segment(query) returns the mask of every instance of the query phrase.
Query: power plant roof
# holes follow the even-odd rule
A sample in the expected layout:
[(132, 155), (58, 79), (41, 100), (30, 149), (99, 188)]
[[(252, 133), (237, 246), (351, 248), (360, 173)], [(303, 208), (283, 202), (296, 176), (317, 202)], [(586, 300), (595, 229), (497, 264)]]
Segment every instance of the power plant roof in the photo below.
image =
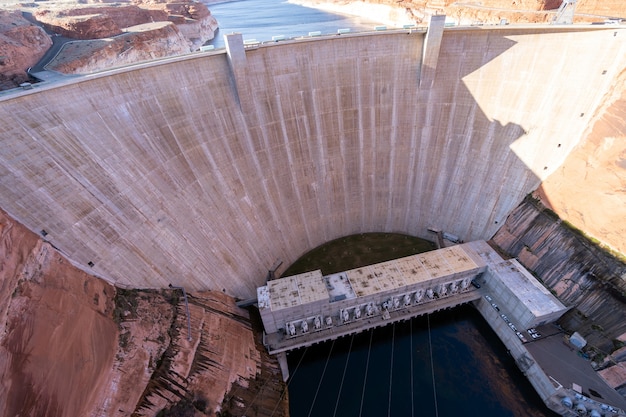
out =
[(277, 311), (289, 307), (294, 307), (298, 305), (306, 304), (321, 300), (328, 299), (329, 295), (327, 290), (320, 270), (316, 270), (268, 282), (269, 296), (272, 311)]
[(524, 304), (536, 317), (544, 316), (557, 311), (563, 311), (564, 307), (561, 303), (524, 268), (515, 260), (508, 260), (497, 264), (490, 265), (490, 268), (498, 277)]
[(463, 245), (459, 245), (366, 266), (323, 277), (320, 270), (313, 271), (274, 280), (268, 282), (267, 289), (259, 288), (258, 295), (260, 308), (270, 307), (272, 311), (276, 311), (324, 300), (332, 301), (366, 296), (397, 289), (421, 282), (429, 281), (433, 279), (478, 269), (479, 267), (465, 251)]

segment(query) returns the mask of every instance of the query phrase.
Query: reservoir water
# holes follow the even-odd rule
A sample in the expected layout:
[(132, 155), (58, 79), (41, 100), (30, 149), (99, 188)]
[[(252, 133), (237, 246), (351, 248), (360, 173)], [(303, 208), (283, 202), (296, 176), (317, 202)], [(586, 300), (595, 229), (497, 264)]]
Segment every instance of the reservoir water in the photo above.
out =
[(371, 31), (380, 23), (357, 17), (338, 15), (289, 3), (283, 0), (239, 0), (228, 2), (208, 4), (209, 9), (218, 22), (219, 28), (213, 40), (208, 43), (218, 48), (224, 47), (223, 35), (233, 33), (242, 33), (244, 40), (255, 39), (262, 42), (271, 40), (273, 36), (283, 35), (287, 38), (306, 36), (311, 32), (319, 31), (323, 34), (337, 33), (338, 29), (349, 29), (353, 31)]

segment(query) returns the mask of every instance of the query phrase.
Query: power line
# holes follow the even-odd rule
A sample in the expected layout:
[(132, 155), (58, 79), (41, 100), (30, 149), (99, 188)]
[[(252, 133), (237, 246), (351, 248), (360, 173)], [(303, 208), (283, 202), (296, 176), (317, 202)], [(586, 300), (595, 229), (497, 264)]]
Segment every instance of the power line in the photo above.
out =
[(372, 341), (373, 334), (373, 330), (374, 329), (370, 330), (370, 337), (368, 351), (366, 366), (364, 380), (362, 394), (360, 408), (359, 413), (359, 417), (361, 417), (362, 413), (364, 398), (365, 391), (367, 379), (367, 375), (368, 371), (370, 354)]
[(333, 340), (331, 345), (323, 371), (319, 381), (317, 389), (312, 403), (308, 414), (308, 417), (310, 417), (318, 395), (320, 388), (322, 384), (323, 380), (327, 367), (329, 361), (331, 356), (335, 341), (336, 340)]
[(293, 373), (289, 379), (289, 380), (284, 388), (282, 393), (274, 408), (270, 417), (273, 417), (285, 394), (288, 390), (288, 388), (291, 382), (295, 376), (308, 350), (308, 345), (299, 360)]
[(431, 334), (430, 327), (430, 319), (429, 321), (430, 314), (427, 314), (428, 332), (429, 345), (430, 355), (431, 368), (433, 388), (434, 400), (435, 412), (435, 416), (438, 417), (438, 409), (436, 389), (435, 378), (434, 367), (433, 354)]
[(348, 356), (344, 367), (343, 373), (339, 390), (333, 414), (333, 417), (335, 417), (337, 411), (340, 398), (343, 386), (346, 373), (350, 357), (352, 347), (354, 339), (354, 334), (352, 334), (349, 348), (348, 352)]
[(391, 350), (390, 371), (389, 384), (388, 407), (388, 417), (391, 417), (391, 408), (392, 388), (393, 366), (394, 353), (395, 335), (395, 323), (393, 323), (392, 328), (392, 339)]
[(411, 398), (411, 416), (414, 417), (414, 382), (413, 375), (414, 371), (413, 366), (413, 345), (412, 324), (412, 320), (409, 321), (410, 325), (410, 376)]

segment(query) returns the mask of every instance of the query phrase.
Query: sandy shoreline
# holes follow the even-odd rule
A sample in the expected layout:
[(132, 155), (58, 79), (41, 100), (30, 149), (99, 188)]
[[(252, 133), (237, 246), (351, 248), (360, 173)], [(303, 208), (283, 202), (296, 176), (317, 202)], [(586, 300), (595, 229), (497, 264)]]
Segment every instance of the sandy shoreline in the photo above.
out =
[(317, 9), (332, 13), (343, 15), (356, 16), (391, 27), (401, 27), (408, 24), (415, 24), (415, 20), (410, 17), (406, 12), (404, 8), (378, 4), (372, 4), (362, 1), (338, 3), (326, 1), (310, 0), (288, 0), (289, 3), (311, 8)]

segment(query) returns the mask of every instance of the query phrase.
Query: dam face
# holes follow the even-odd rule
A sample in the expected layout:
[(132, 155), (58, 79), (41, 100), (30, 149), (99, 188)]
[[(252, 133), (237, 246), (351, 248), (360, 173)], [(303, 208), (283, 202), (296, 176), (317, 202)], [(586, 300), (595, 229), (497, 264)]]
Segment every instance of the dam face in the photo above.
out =
[[(340, 236), (374, 231), (397, 232), (428, 238), (427, 228), (436, 226), (467, 241), (490, 238), (527, 193), (558, 167), (580, 139), (616, 76), (626, 68), (626, 31), (613, 27), (504, 27), (446, 29), (433, 68), (430, 55), (424, 54), (425, 33), (404, 31), (334, 36), (285, 42), (246, 50), (244, 60), (230, 60), (226, 52), (200, 54), (98, 74), (4, 98), (0, 102), (0, 129), (4, 143), (0, 149), (0, 206), (27, 227), (41, 234), (80, 267), (121, 286), (164, 287), (170, 283), (194, 289), (221, 289), (240, 298), (253, 296), (277, 258), (288, 265), (309, 249)], [(423, 55), (433, 73), (432, 83), (421, 81)]]

